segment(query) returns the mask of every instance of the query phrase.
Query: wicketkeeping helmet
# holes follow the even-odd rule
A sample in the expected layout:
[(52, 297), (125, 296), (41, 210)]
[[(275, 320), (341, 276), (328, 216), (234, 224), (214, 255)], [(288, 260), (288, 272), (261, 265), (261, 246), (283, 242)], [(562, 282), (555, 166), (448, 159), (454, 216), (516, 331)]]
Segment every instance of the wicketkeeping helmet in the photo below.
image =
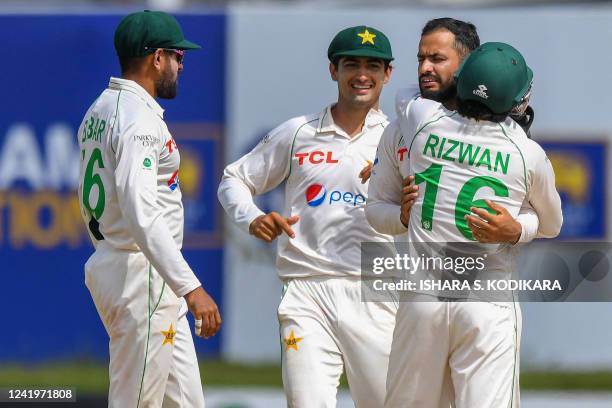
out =
[(496, 42), (490, 42), (482, 45), (471, 53), (464, 61), (455, 74), (455, 79), (457, 87), (457, 94), (460, 99), (480, 102), (489, 108), (493, 113), (500, 114), (509, 112), (516, 106), (522, 103), (530, 91), (533, 77), (533, 72), (527, 65), (522, 55), (514, 48), (508, 44)]

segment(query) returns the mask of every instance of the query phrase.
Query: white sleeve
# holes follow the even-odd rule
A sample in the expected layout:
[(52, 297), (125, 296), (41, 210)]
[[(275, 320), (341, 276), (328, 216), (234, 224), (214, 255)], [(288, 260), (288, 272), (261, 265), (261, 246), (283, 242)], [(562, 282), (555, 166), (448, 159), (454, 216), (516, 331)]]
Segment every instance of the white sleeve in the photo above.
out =
[(291, 144), (295, 130), (295, 126), (288, 126), (286, 122), (265, 136), (259, 144), (250, 152), (225, 168), (218, 190), (218, 199), (228, 215), (240, 228), (247, 232), (252, 221), (259, 216), (264, 214), (255, 204), (253, 200), (254, 195), (262, 194), (278, 186), (289, 175)]
[(384, 131), (378, 146), (377, 155), (369, 185), (368, 198), (366, 206), (366, 216), (371, 226), (380, 233), (396, 235), (406, 232), (407, 228), (400, 221), (401, 204), (402, 177), (400, 172), (398, 159), (399, 149), (405, 149), (405, 160), (408, 160), (409, 153), (407, 149), (424, 119), (436, 111), (441, 105), (437, 102), (422, 98), (418, 94), (411, 96), (409, 91), (399, 93), (396, 97), (396, 109), (399, 118), (390, 123)]
[(396, 94), (395, 101), (396, 116), (400, 117), (404, 115), (409, 104), (413, 100), (420, 95), (420, 91), (418, 85), (413, 85), (409, 87), (400, 89)]
[(535, 210), (539, 217), (538, 238), (555, 238), (560, 232), (563, 220), (561, 204), (561, 200), (555, 186), (555, 175), (551, 164), (541, 147), (534, 142), (538, 149), (533, 149), (537, 154), (533, 162), (535, 165), (532, 171), (530, 179), (530, 187), (528, 196), (529, 202)]
[(536, 237), (538, 230), (539, 224), (539, 220), (538, 215), (530, 204), (527, 200), (525, 200), (520, 210), (516, 220), (521, 226), (522, 231), (518, 243), (527, 243), (532, 241)]
[(379, 232), (385, 234), (397, 235), (406, 232), (407, 228), (400, 221), (402, 178), (399, 169), (396, 151), (398, 147), (397, 142), (401, 137), (397, 121), (395, 120), (386, 127), (380, 140), (369, 184), (367, 201), (365, 209), (366, 218), (372, 227)]
[[(121, 211), (127, 222), (130, 233), (143, 253), (178, 297), (182, 297), (201, 285), (199, 281), (183, 257), (167, 225), (158, 202), (157, 185), (157, 177), (160, 153), (164, 142), (164, 137), (158, 126), (145, 117), (128, 124), (117, 139), (115, 181), (118, 200)], [(145, 145), (134, 142), (133, 135), (144, 135), (157, 135), (159, 142)], [(146, 167), (143, 163), (146, 157), (152, 164)]]
[(406, 104), (404, 109), (398, 117), (398, 125), (403, 141), (406, 146), (410, 146), (414, 138), (422, 129), (422, 124), (432, 121), (436, 118), (444, 115), (445, 113), (439, 110), (443, 106), (438, 102), (423, 98), (417, 94)]

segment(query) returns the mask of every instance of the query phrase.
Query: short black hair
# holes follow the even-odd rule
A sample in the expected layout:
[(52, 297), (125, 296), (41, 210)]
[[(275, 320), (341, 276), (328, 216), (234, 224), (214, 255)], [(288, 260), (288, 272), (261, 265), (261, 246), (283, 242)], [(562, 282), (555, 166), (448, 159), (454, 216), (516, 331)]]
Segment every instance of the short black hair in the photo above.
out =
[(157, 49), (152, 49), (143, 56), (134, 57), (132, 56), (127, 57), (123, 56), (118, 57), (122, 75), (127, 73), (138, 69), (142, 63), (144, 63), (146, 58), (150, 55), (154, 53)]
[(462, 116), (480, 121), (483, 120), (498, 123), (505, 121), (509, 114), (509, 112), (498, 114), (491, 111), (487, 106), (480, 102), (469, 100), (463, 100), (457, 97), (457, 112)]
[(444, 29), (452, 33), (455, 37), (454, 47), (459, 53), (461, 57), (465, 57), (470, 53), (480, 46), (480, 40), (475, 25), (469, 22), (466, 22), (447, 17), (434, 19), (427, 22), (423, 28), (421, 36), (424, 36), (440, 29)]
[(125, 74), (138, 68), (141, 63), (142, 63), (143, 59), (142, 57), (131, 57), (119, 56), (119, 61), (121, 72), (121, 74)]

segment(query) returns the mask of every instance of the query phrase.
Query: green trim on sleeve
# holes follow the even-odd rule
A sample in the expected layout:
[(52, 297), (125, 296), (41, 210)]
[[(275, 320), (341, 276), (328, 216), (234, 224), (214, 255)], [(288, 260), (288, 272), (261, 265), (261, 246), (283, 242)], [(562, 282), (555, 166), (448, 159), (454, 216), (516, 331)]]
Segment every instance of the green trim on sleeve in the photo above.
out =
[(319, 119), (318, 117), (314, 119), (309, 121), (308, 121), (303, 124), (299, 126), (294, 134), (289, 154), (289, 171), (285, 179), (289, 178), (291, 174), (292, 169), (291, 165), (291, 161), (293, 156), (293, 151), (296, 139), (299, 132), (304, 126), (308, 124), (318, 120)]
[(118, 108), (120, 97), (122, 90), (119, 90), (119, 92), (117, 98), (115, 113), (115, 119), (111, 128), (110, 133), (110, 147), (114, 154), (116, 154), (116, 152), (113, 146), (112, 139), (112, 137), (114, 130), (115, 125), (118, 120), (119, 112), (118, 113)]
[[(417, 131), (413, 136), (412, 139), (411, 143), (408, 150), (410, 152), (414, 141), (417, 135), (422, 131), (428, 126), (446, 117), (453, 117), (456, 113), (457, 112), (453, 112), (451, 115), (445, 114), (437, 118), (426, 123), (420, 128)], [(400, 137), (400, 143), (403, 138), (403, 135), (401, 139)]]

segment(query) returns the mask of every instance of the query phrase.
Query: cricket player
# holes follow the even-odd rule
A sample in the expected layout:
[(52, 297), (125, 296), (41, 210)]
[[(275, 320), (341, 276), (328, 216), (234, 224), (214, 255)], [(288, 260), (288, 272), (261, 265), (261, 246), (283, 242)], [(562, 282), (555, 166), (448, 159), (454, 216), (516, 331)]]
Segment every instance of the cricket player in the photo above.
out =
[(201, 48), (184, 38), (181, 28), (173, 16), (160, 12), (146, 11), (131, 14), (122, 19), (115, 32), (114, 43), (121, 67), (121, 78), (111, 78), (108, 86), (89, 108), (78, 131), (78, 141), (81, 152), (79, 197), (82, 215), (96, 250), (85, 265), (85, 281), (109, 337), (110, 367), (109, 407), (204, 407), (204, 401), (196, 354), (186, 315), (189, 309), (196, 319), (196, 332), (205, 338), (218, 332), (221, 320), (217, 307), (180, 253), (183, 236), (183, 209), (178, 181), (179, 150), (163, 119), (164, 112), (155, 98), (170, 99), (176, 97), (178, 76), (182, 70), (185, 50)]
[[(381, 407), (384, 401), (385, 381), (396, 308), (393, 302), (362, 302), (360, 282), (360, 244), (365, 241), (392, 242), (392, 237), (376, 232), (366, 221), (364, 211), (367, 189), (359, 176), (367, 177), (364, 167), (374, 159), (377, 145), (388, 120), (379, 108), (379, 99), (383, 86), (390, 80), (393, 56), (389, 39), (380, 31), (367, 25), (343, 29), (333, 39), (328, 50), (330, 76), (338, 85), (338, 100), (318, 113), (290, 119), (273, 130), (248, 154), (226, 167), (218, 192), (219, 199), (230, 218), (245, 231), (268, 243), (278, 237), (277, 270), (284, 283), (284, 293), (278, 309), (282, 350), (282, 367), (284, 387), (289, 407), (335, 407), (340, 376), (345, 369), (353, 400), (358, 408)], [(267, 192), (285, 181), (285, 206), (282, 212), (263, 213), (253, 202), (253, 196)]]
[[(430, 99), (443, 103), (448, 109), (454, 109), (456, 105), (456, 90), (453, 74), (466, 56), (480, 45), (480, 39), (474, 24), (447, 17), (429, 20), (423, 28), (417, 56), (419, 65), (418, 71), (419, 77), (419, 91), (424, 98)], [(510, 115), (524, 130), (528, 135), (535, 116), (533, 109), (528, 105), (530, 92), (523, 102), (511, 111)], [(411, 90), (407, 89), (408, 100), (412, 99)], [(407, 96), (400, 92), (399, 97)]]
[[(527, 137), (525, 131), (508, 116), (513, 108), (523, 103), (531, 85), (533, 74), (518, 51), (505, 43), (486, 43), (471, 53), (455, 74), (457, 90), (456, 110), (449, 110), (442, 104), (417, 96), (407, 104), (401, 116), (387, 127), (379, 147), (370, 185), (367, 213), (386, 211), (382, 216), (389, 223), (403, 224), (398, 218), (403, 178), (412, 176), (420, 192), (408, 214), (406, 239), (411, 247), (428, 242), (475, 242), (475, 237), (464, 218), (476, 207), (486, 207), (485, 200), (503, 205), (514, 218), (526, 198), (539, 216), (538, 236), (555, 238), (562, 225), (561, 201), (555, 187), (553, 169), (541, 147)], [(470, 302), (458, 295), (455, 299), (440, 299), (430, 292), (417, 289), (404, 295), (398, 311), (387, 379), (386, 407), (447, 407), (451, 405), (461, 408), (519, 407), (518, 385), (519, 325), (520, 307), (516, 302)], [(510, 247), (503, 245), (479, 245), (483, 254), (509, 254)], [(402, 158), (397, 158), (397, 147), (407, 149)], [(510, 270), (498, 270), (506, 278), (510, 278)]]
[[(430, 20), (423, 26), (418, 52), (418, 86), (401, 89), (396, 96), (396, 113), (400, 113), (416, 95), (439, 102), (449, 109), (456, 109), (456, 88), (453, 75), (463, 60), (480, 45), (480, 39), (475, 26), (471, 23), (451, 18), (445, 17)], [(506, 209), (490, 201), (490, 210), (476, 208), (474, 214), (467, 217), (468, 225), (479, 242), (488, 243), (507, 243), (512, 244), (529, 242), (536, 237), (538, 228), (538, 216), (526, 201), (515, 220)], [(510, 115), (525, 131), (530, 137), (530, 130), (534, 117), (533, 109), (529, 105), (530, 92), (523, 102), (512, 110)], [(409, 209), (418, 194), (416, 186), (411, 184), (412, 180), (409, 176), (405, 181), (401, 211), (403, 223), (405, 223)], [(380, 233), (400, 234), (406, 231), (401, 225), (378, 223), (378, 213), (371, 211), (369, 220)], [(477, 219), (475, 215), (487, 221), (486, 225), (476, 226)], [(403, 153), (398, 149), (398, 156)]]
[[(419, 93), (423, 98), (435, 100), (451, 110), (456, 109), (456, 85), (454, 81), (454, 74), (463, 60), (480, 45), (480, 39), (475, 26), (471, 23), (451, 18), (446, 17), (429, 20), (423, 27), (417, 55), (418, 61), (418, 89), (401, 89), (396, 97), (396, 109), (400, 115), (406, 104)], [(492, 211), (478, 208), (473, 215), (468, 216), (468, 225), (479, 242), (488, 243), (492, 242), (513, 244), (530, 242), (537, 234), (538, 224), (538, 216), (528, 202), (524, 203), (516, 219), (510, 216), (508, 210), (490, 201)], [(530, 136), (530, 127), (533, 122), (534, 114), (533, 110), (529, 105), (529, 92), (523, 103), (512, 109), (510, 115), (524, 130)], [(413, 185), (406, 186), (406, 202), (402, 212), (405, 218), (416, 192)], [(474, 215), (486, 220), (487, 225), (476, 227), (477, 219)]]

